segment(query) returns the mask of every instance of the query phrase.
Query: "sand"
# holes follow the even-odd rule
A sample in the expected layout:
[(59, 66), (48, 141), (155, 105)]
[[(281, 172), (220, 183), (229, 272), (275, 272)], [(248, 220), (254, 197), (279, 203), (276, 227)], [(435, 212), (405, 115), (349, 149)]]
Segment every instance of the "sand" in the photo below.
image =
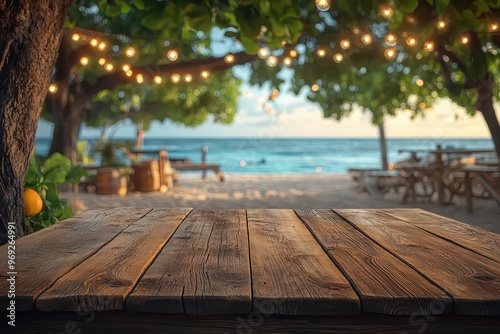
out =
[(447, 206), (442, 206), (434, 202), (430, 203), (425, 200), (420, 200), (402, 205), (400, 203), (401, 194), (389, 193), (383, 196), (375, 196), (360, 192), (353, 189), (350, 177), (346, 174), (277, 175), (226, 175), (226, 182), (221, 182), (211, 175), (204, 180), (197, 176), (183, 174), (173, 188), (165, 193), (130, 193), (123, 197), (112, 195), (98, 195), (91, 193), (63, 193), (63, 197), (68, 198), (77, 212), (88, 209), (99, 207), (123, 207), (127, 206), (144, 207), (189, 207), (203, 209), (269, 208), (308, 208), (419, 208), (473, 225), (500, 234), (500, 208), (494, 200), (474, 200), (474, 213), (466, 213), (463, 198), (456, 198), (452, 204)]

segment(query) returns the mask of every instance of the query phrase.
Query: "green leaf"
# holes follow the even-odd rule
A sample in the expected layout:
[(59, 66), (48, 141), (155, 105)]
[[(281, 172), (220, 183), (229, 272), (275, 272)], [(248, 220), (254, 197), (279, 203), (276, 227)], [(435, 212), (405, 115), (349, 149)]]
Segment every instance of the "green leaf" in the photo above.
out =
[(140, 10), (144, 10), (145, 9), (145, 5), (143, 0), (132, 0), (132, 2), (136, 8)]
[(255, 39), (250, 38), (244, 35), (242, 35), (240, 39), (240, 41), (245, 49), (246, 53), (251, 54), (256, 54), (259, 48), (259, 44), (257, 40)]
[(127, 1), (123, 0), (115, 0), (116, 4), (120, 7), (121, 13), (126, 14), (131, 11), (131, 7)]
[(45, 182), (53, 182), (57, 185), (62, 185), (65, 181), (66, 176), (69, 171), (71, 167), (71, 163), (69, 159), (61, 154), (55, 153), (45, 161), (43, 165), (44, 169), (43, 174), (44, 174)]
[(444, 13), (445, 13), (450, 1), (448, 0), (436, 0), (436, 11), (438, 15), (439, 18), (442, 18)]
[(157, 31), (160, 30), (166, 26), (169, 21), (169, 17), (164, 15), (163, 12), (159, 11), (154, 11), (147, 14), (142, 18), (141, 23), (144, 26), (149, 29), (153, 31)]
[(472, 30), (476, 30), (479, 24), (479, 22), (476, 18), (472, 10), (468, 9), (462, 12), (462, 14), (466, 22), (468, 27)]
[(418, 0), (404, 0), (406, 1), (401, 1), (399, 5), (398, 4), (398, 9), (402, 11), (404, 13), (413, 13), (414, 11), (418, 6)]
[(75, 165), (77, 166), (72, 166), (67, 175), (66, 178), (65, 182), (72, 183), (70, 184), (76, 185), (79, 183), (81, 178), (88, 175), (87, 171), (80, 165)]
[(115, 17), (121, 14), (121, 9), (119, 6), (113, 5), (108, 5), (106, 8), (106, 12), (105, 12), (107, 16), (111, 17)]

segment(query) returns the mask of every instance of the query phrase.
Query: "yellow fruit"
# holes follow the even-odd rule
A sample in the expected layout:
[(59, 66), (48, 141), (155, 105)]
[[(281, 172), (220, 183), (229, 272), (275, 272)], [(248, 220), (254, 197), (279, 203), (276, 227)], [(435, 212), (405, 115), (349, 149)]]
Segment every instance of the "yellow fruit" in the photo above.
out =
[(25, 213), (25, 217), (31, 217), (36, 215), (41, 212), (43, 205), (42, 199), (38, 193), (32, 189), (25, 189), (24, 192), (24, 201)]

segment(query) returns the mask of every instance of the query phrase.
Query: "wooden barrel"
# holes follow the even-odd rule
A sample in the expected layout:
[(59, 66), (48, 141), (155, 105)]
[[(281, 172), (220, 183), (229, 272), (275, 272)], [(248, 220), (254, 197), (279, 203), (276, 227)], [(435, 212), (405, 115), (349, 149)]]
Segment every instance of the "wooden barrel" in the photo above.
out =
[(97, 170), (96, 181), (96, 194), (107, 195), (119, 195), (124, 196), (127, 192), (127, 178), (123, 174), (121, 170), (116, 168), (101, 168)]
[(144, 192), (152, 192), (160, 190), (160, 177), (158, 167), (158, 162), (154, 160), (150, 161), (146, 161), (142, 163), (133, 166), (134, 170), (134, 175), (135, 191)]

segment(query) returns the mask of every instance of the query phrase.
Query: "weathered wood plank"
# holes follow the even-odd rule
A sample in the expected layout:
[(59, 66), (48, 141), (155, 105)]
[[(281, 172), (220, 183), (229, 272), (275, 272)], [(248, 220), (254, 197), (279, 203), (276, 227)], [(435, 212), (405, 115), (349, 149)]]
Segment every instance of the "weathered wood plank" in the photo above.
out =
[[(65, 220), (43, 230), (17, 240), (16, 245), (16, 267), (17, 271), (16, 284), (16, 310), (20, 311), (33, 309), (35, 299), (58, 279), (101, 248), (123, 230), (152, 210), (148, 208), (100, 208), (82, 213), (80, 216)], [(7, 256), (0, 258), (0, 275), (4, 275), (7, 271)], [(0, 294), (0, 308), (4, 309), (9, 301), (6, 294)], [(0, 291), (8, 291), (6, 279), (0, 276)], [(6, 254), (5, 245), (0, 248), (0, 254)]]
[(392, 253), (412, 266), (451, 295), (455, 300), (454, 312), (459, 314), (474, 315), (500, 315), (500, 266), (495, 262), (478, 254), (458, 246), (404, 221), (384, 212), (384, 210), (336, 210), (336, 212), (371, 238)]
[(251, 283), (246, 216), (244, 210), (223, 210), (206, 211), (194, 210), (180, 226), (142, 278), (136, 288), (126, 300), (126, 311), (204, 314), (244, 313), (251, 310)]
[(296, 210), (296, 212), (328, 253), (332, 259), (349, 279), (360, 296), (363, 311), (382, 314), (405, 315), (426, 315), (451, 313), (452, 307), (452, 301), (450, 297), (411, 268), (378, 245), (330, 210)]
[(384, 211), (398, 218), (413, 224), (425, 230), (445, 239), (500, 263), (500, 235), (448, 218), (431, 213), (420, 209), (384, 209)]
[(290, 315), (352, 315), (360, 312), (360, 302), (349, 282), (337, 268), (311, 234), (292, 210), (264, 210), (252, 209), (247, 212), (249, 231), (253, 294), (253, 302), (254, 312)]
[[(119, 334), (156, 333), (186, 333), (207, 334), (240, 333), (246, 334), (255, 333), (295, 333), (300, 334), (365, 333), (369, 334), (378, 333), (409, 333), (442, 334), (446, 333), (461, 334), (479, 333), (484, 334), (497, 334), (500, 326), (500, 319), (496, 317), (478, 317), (450, 315), (434, 316), (394, 316), (371, 314), (363, 314), (352, 316), (270, 316), (266, 314), (255, 313), (238, 315), (199, 316), (179, 314), (175, 315), (165, 314), (105, 311), (88, 313), (64, 312), (25, 312), (19, 313), (16, 323), (15, 333), (31, 334), (62, 333), (96, 333)], [(0, 326), (0, 333), (13, 333), (12, 328), (7, 327), (6, 321), (1, 321)], [(1, 319), (6, 319), (5, 312), (0, 312)]]
[(39, 296), (36, 302), (36, 308), (41, 311), (90, 311), (123, 310), (126, 296), (131, 292), (143, 274), (164, 246), (191, 209), (155, 209), (130, 226), (125, 229), (111, 241), (94, 254), (58, 280), (53, 286)]

